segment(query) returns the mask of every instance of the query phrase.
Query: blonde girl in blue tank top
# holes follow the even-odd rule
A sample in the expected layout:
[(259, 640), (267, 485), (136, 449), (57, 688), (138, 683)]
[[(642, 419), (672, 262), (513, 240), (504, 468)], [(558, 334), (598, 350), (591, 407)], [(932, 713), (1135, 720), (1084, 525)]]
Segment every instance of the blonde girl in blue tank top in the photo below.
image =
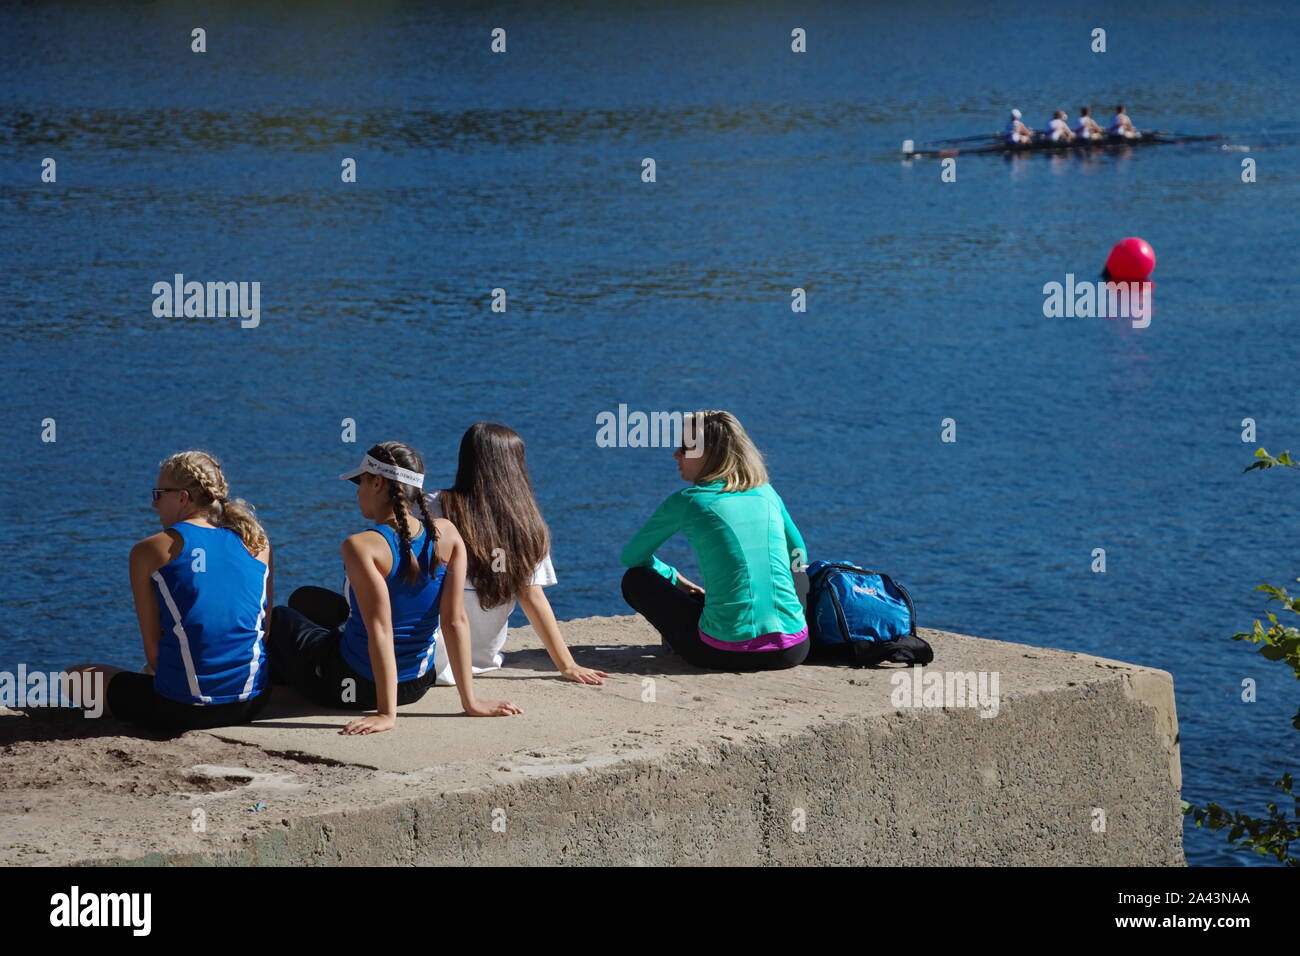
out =
[(272, 602), (272, 564), (270, 544), (249, 503), (231, 497), (219, 461), (203, 451), (187, 451), (170, 456), (160, 464), (152, 505), (165, 530), (139, 541), (129, 552), (130, 579), (146, 662), (142, 673), (104, 665), (80, 665), (69, 670), (104, 673), (109, 714), (157, 729), (195, 729), (234, 725), (255, 719), (270, 697), (265, 641), (266, 616)]

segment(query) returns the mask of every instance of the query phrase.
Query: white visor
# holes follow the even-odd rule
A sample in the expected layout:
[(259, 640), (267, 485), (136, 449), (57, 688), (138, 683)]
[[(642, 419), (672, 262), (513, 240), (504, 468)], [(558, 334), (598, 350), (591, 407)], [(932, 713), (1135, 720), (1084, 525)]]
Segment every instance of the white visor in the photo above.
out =
[(352, 480), (364, 473), (375, 474), (405, 484), (418, 488), (422, 488), (424, 480), (424, 475), (393, 465), (382, 462), (367, 454), (356, 468), (338, 477), (344, 480)]
[(1018, 120), (1022, 118), (1021, 110), (1016, 109), (1011, 110), (1011, 118)]

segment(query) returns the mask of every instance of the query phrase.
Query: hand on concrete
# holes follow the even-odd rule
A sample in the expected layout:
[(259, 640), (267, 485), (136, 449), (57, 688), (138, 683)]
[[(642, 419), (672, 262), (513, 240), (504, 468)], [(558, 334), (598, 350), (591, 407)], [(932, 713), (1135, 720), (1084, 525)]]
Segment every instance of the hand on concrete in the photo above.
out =
[(603, 678), (610, 676), (606, 672), (584, 667), (575, 664), (567, 668), (561, 669), (560, 673), (563, 679), (584, 684), (597, 685), (603, 685)]
[(351, 722), (341, 730), (339, 734), (354, 735), (361, 735), (387, 731), (393, 729), (395, 725), (395, 717), (388, 715), (382, 715), (376, 714), (357, 719)]
[(505, 716), (516, 714), (522, 714), (522, 709), (507, 701), (475, 701), (466, 708), (465, 713), (470, 716), (478, 717)]

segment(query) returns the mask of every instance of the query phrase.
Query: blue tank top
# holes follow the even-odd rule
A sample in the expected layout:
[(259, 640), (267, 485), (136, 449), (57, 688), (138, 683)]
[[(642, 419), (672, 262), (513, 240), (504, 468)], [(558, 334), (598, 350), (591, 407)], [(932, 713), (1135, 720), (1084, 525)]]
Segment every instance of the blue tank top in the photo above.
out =
[(230, 529), (201, 527), (184, 521), (169, 527), (184, 539), (180, 554), (152, 574), (160, 615), (161, 633), (154, 680), (155, 691), (162, 696), (184, 704), (215, 705), (248, 700), (266, 689), (268, 678), (264, 641), (268, 566), (250, 554), (239, 535)]
[[(435, 647), (435, 632), (438, 626), (441, 591), (446, 569), (442, 563), (431, 576), (428, 568), (435, 557), (434, 549), (436, 542), (422, 529), (411, 545), (422, 573), (416, 585), (406, 579), (406, 569), (396, 531), (387, 525), (377, 525), (369, 529), (383, 535), (389, 546), (393, 562), (386, 579), (390, 603), (398, 681), (403, 682), (424, 676), (430, 667)], [(354, 593), (345, 575), (345, 587), (350, 613), (343, 625), (340, 652), (345, 661), (358, 673), (373, 681), (366, 627)]]

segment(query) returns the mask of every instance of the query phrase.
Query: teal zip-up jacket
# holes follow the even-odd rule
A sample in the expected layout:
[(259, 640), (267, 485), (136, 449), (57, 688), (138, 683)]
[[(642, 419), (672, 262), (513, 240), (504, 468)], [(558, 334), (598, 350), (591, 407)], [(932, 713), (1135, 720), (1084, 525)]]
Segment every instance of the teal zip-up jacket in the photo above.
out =
[(804, 542), (779, 496), (768, 483), (747, 491), (722, 492), (723, 481), (691, 485), (669, 496), (621, 552), (621, 563), (627, 567), (648, 567), (675, 584), (678, 572), (655, 556), (653, 551), (676, 532), (683, 531), (698, 560), (706, 595), (698, 629), (718, 641), (741, 642), (769, 634), (798, 634), (807, 624), (794, 584), (791, 564), (806, 565), (808, 560)]

